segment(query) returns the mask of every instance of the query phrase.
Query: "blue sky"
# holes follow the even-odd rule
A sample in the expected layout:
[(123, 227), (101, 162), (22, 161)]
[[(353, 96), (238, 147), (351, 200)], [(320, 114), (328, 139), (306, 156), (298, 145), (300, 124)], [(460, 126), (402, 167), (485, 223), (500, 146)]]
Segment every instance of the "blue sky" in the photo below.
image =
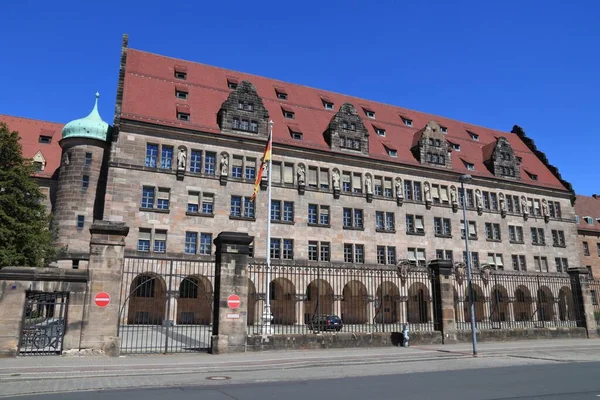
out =
[(101, 92), (100, 112), (104, 119), (112, 122), (122, 33), (130, 34), (130, 47), (371, 99), (507, 131), (516, 123), (522, 127), (580, 194), (600, 193), (596, 158), (600, 143), (597, 115), (600, 111), (600, 1), (592, 0), (472, 1), (468, 0), (372, 1), (306, 1), (298, 2), (266, 1), (121, 1), (105, 0), (94, 3), (67, 0), (50, 2), (23, 0), (2, 5), (0, 80), (0, 113), (64, 122), (87, 115), (93, 104), (94, 92)]

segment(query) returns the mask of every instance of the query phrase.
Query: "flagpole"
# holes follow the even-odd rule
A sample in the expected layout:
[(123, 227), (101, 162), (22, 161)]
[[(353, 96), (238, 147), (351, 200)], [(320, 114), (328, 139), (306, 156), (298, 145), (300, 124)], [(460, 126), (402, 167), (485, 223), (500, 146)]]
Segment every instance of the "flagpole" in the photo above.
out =
[(263, 334), (272, 334), (270, 298), (271, 266), (270, 251), (271, 229), (271, 182), (272, 158), (273, 150), (272, 146), (273, 134), (273, 127), (274, 123), (271, 119), (269, 122), (269, 141), (272, 143), (267, 143), (267, 147), (270, 147), (270, 155), (268, 161), (268, 166), (267, 171), (268, 175), (267, 194), (267, 229), (266, 252), (266, 277), (265, 300), (265, 304), (263, 318)]

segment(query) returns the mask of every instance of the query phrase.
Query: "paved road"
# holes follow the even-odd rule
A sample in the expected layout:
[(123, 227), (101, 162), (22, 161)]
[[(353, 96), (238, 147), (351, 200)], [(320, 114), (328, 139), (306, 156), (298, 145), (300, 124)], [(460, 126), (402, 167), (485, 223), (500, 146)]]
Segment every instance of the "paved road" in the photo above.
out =
[(275, 399), (296, 400), (338, 398), (348, 400), (371, 400), (404, 399), (419, 400), (423, 399), (506, 400), (511, 399), (528, 400), (532, 399), (571, 400), (598, 399), (600, 395), (600, 362), (592, 363), (566, 363), (436, 372), (399, 374), (335, 379), (317, 379), (297, 381), (250, 383), (235, 384), (235, 377), (225, 383), (192, 387), (188, 386), (175, 388), (159, 389), (136, 389), (130, 390), (52, 394), (20, 397), (21, 400), (98, 400), (102, 399), (121, 400), (162, 400), (171, 398), (179, 400), (268, 400)]

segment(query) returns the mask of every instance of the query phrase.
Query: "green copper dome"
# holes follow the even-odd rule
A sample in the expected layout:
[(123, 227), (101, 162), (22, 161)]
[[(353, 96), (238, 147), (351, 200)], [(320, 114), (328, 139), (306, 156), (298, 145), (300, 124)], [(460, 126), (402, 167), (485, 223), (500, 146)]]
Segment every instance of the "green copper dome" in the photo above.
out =
[(94, 107), (90, 114), (84, 118), (78, 119), (70, 122), (65, 125), (62, 131), (62, 135), (63, 139), (74, 137), (89, 138), (105, 141), (107, 140), (107, 135), (109, 130), (109, 126), (100, 116), (98, 110), (98, 103), (99, 93), (96, 93), (96, 98)]

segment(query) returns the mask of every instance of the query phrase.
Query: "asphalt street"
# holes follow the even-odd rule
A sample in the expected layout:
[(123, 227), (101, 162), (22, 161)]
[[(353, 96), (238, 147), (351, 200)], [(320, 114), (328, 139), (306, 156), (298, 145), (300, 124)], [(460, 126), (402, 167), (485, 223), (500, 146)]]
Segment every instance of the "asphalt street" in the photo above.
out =
[(459, 370), (330, 379), (316, 379), (296, 381), (247, 383), (237, 384), (232, 380), (216, 384), (158, 389), (141, 389), (52, 394), (18, 397), (23, 400), (98, 400), (102, 399), (121, 400), (162, 400), (172, 398), (180, 400), (196, 399), (211, 400), (265, 400), (276, 399), (295, 400), (318, 399), (372, 400), (403, 399), (453, 399), (468, 400), (535, 399), (568, 400), (598, 399), (600, 395), (600, 362), (587, 363), (568, 363)]

